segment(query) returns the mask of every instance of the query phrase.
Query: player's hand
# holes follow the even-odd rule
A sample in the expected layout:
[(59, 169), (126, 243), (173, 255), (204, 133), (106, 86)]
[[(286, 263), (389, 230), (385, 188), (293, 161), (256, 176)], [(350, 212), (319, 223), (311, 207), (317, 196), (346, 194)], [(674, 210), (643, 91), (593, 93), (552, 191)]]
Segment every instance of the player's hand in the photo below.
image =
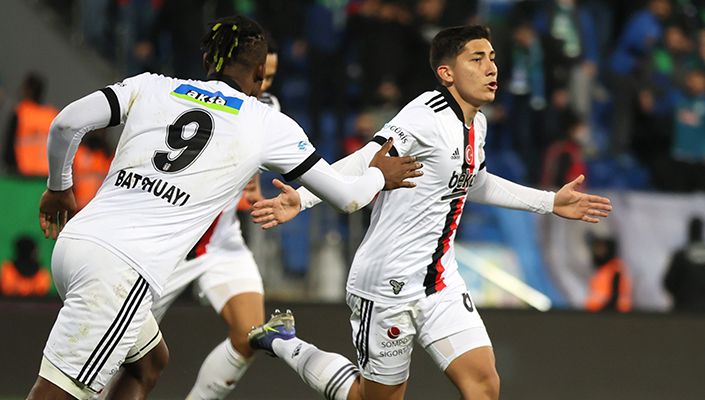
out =
[(45, 238), (49, 238), (56, 239), (68, 220), (75, 215), (77, 207), (72, 188), (61, 191), (54, 191), (47, 189), (42, 195), (39, 206), (39, 219), (40, 227), (44, 234)]
[(391, 190), (399, 188), (412, 188), (417, 185), (413, 182), (407, 181), (406, 179), (422, 176), (423, 172), (419, 170), (423, 164), (416, 162), (416, 156), (394, 157), (390, 157), (386, 155), (392, 147), (393, 143), (393, 139), (389, 138), (381, 148), (375, 155), (371, 161), (369, 166), (379, 168), (383, 173), (385, 180), (385, 184), (383, 190)]
[(601, 217), (607, 217), (612, 210), (610, 199), (603, 197), (579, 192), (575, 189), (585, 181), (584, 175), (580, 175), (579, 177), (563, 186), (555, 195), (553, 213), (559, 216), (569, 219), (578, 219), (586, 222), (595, 223), (599, 222)]
[(263, 229), (270, 229), (287, 222), (295, 217), (300, 211), (301, 206), (299, 193), (296, 190), (277, 179), (273, 179), (272, 184), (282, 191), (276, 198), (261, 200), (255, 203), (252, 208), (251, 214), (255, 223), (260, 224)]

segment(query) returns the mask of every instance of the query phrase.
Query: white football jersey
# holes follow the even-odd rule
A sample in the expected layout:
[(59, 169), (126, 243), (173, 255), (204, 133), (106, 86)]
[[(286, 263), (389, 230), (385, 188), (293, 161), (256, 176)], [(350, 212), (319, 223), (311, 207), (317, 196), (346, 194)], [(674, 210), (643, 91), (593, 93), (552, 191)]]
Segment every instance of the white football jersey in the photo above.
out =
[(157, 297), (173, 268), (194, 245), (221, 211), (238, 196), (251, 177), (262, 167), (283, 174), (286, 180), (295, 179), (309, 169), (320, 159), (301, 128), (293, 120), (238, 90), (235, 82), (182, 80), (146, 73), (102, 89), (110, 105), (112, 114), (110, 125), (125, 124), (109, 173), (94, 199), (67, 224), (61, 235), (93, 241), (109, 249), (132, 266), (147, 280)]
[[(243, 239), (240, 221), (237, 215), (237, 201), (232, 201), (223, 211), (209, 228), (205, 235), (198, 241), (193, 256), (199, 256), (205, 253), (223, 252), (232, 253), (237, 253), (243, 251), (249, 251)], [(269, 93), (265, 92), (260, 95), (258, 100), (276, 111), (281, 111), (280, 103), (276, 97)]]
[(412, 101), (381, 129), (373, 139), (381, 144), (389, 137), (394, 137), (394, 145), (390, 155), (414, 155), (423, 165), (423, 176), (414, 179), (416, 188), (381, 192), (374, 205), (370, 224), (365, 237), (356, 254), (348, 277), (347, 291), (361, 297), (383, 303), (398, 303), (411, 301), (463, 283), (457, 269), (453, 244), (467, 194), (477, 175), (485, 166), (484, 148), (486, 133), (486, 118), (481, 112), (477, 114), (471, 127), (465, 126), (461, 109), (446, 88), (424, 93)]

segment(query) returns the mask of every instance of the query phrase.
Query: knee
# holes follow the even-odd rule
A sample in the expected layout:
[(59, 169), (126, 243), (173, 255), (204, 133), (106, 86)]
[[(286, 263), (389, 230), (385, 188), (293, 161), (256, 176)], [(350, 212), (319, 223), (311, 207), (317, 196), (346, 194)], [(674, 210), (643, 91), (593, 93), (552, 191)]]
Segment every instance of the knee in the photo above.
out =
[(500, 387), (500, 378), (495, 368), (491, 368), (477, 372), (473, 377), (473, 385), (474, 390), (470, 390), (469, 386), (467, 390), (463, 390), (463, 398), (471, 398), (465, 394), (471, 391), (475, 393), (479, 392), (483, 394), (483, 399), (494, 400), (499, 399)]

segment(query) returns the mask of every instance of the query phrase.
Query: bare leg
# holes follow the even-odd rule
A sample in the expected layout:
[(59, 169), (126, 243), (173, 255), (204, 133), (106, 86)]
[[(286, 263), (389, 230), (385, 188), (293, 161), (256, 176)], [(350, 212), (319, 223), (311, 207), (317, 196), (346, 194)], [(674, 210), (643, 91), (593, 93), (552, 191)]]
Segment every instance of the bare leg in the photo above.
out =
[(499, 398), (500, 382), (499, 376), (495, 368), (495, 358), (491, 347), (481, 347), (466, 352), (452, 361), (445, 371), (446, 374), (458, 389), (461, 394), (461, 398), (465, 400), (496, 400)]
[(169, 357), (169, 352), (165, 341), (162, 339), (159, 344), (143, 357), (134, 363), (124, 364), (111, 384), (106, 399), (145, 399), (149, 393), (154, 387), (161, 373), (168, 363)]
[(51, 382), (39, 376), (38, 377), (26, 400), (72, 400), (75, 398)]
[(221, 316), (225, 320), (229, 327), (229, 331), (228, 335), (233, 346), (242, 356), (249, 359), (253, 355), (253, 351), (249, 346), (247, 336), (252, 327), (260, 325), (264, 323), (264, 298), (261, 293), (251, 292), (247, 292), (236, 295), (230, 298), (221, 311)]

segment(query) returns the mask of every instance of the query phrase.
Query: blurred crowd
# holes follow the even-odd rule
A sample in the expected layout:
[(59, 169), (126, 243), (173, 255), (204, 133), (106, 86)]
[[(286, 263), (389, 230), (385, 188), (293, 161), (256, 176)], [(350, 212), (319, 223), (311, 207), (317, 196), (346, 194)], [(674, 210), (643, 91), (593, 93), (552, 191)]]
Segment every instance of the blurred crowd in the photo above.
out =
[(356, 149), (405, 103), (436, 84), (427, 63), (430, 39), (443, 27), (471, 23), (490, 25), (500, 71), (500, 95), (495, 104), (484, 110), (491, 124), (487, 148), (494, 172), (528, 184), (557, 187), (581, 173), (588, 173), (590, 186), (598, 188), (651, 189), (670, 191), (693, 191), (705, 188), (705, 0), (652, 0), (621, 2), (602, 0), (87, 0), (48, 1), (87, 44), (129, 76), (148, 70), (183, 77), (203, 78), (198, 41), (206, 20), (234, 13), (244, 13), (258, 20), (280, 46), (280, 70), (273, 92), (281, 97), (283, 110), (301, 123), (327, 158), (335, 159)]
[[(490, 25), (499, 71), (499, 94), (495, 103), (482, 109), (490, 123), (486, 148), (489, 170), (506, 178), (529, 185), (556, 188), (584, 173), (591, 189), (640, 189), (679, 192), (705, 191), (705, 0), (653, 0), (631, 1), (589, 0), (54, 0), (39, 2), (56, 13), (77, 39), (111, 64), (121, 77), (149, 71), (185, 78), (204, 78), (199, 45), (206, 21), (239, 12), (256, 19), (269, 33), (279, 52), (279, 69), (271, 92), (279, 97), (283, 111), (302, 125), (324, 157), (331, 162), (358, 149), (407, 102), (437, 84), (429, 67), (428, 51), (432, 37), (444, 27), (472, 23)], [(3, 147), (4, 171), (24, 176), (46, 176), (46, 165), (26, 158), (40, 154), (36, 145), (46, 139), (31, 136), (45, 131), (57, 110), (42, 103), (43, 77), (31, 73), (25, 79)], [(88, 135), (77, 156), (75, 168), (81, 206), (90, 199), (107, 171), (112, 151), (103, 134)], [(46, 129), (36, 129), (22, 124), (30, 119), (45, 123)]]

